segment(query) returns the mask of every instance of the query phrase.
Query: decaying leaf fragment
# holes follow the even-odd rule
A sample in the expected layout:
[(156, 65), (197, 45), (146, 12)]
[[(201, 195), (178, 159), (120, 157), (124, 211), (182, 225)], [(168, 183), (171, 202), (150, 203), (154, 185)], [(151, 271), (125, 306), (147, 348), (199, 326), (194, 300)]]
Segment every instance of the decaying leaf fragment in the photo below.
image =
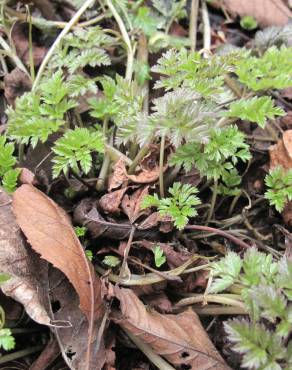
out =
[(80, 307), (89, 319), (93, 313), (95, 318), (100, 316), (102, 312), (101, 295), (101, 285), (96, 275), (93, 267), (87, 258), (83, 249), (65, 212), (47, 196), (33, 186), (25, 184), (16, 190), (13, 197), (13, 212), (19, 225), (24, 233), (33, 249), (65, 274), (74, 287), (78, 294), (80, 301)]
[(163, 357), (175, 367), (186, 368), (192, 370), (205, 370), (210, 369), (225, 370), (229, 369), (209, 339), (202, 326), (196, 314), (191, 309), (178, 315), (164, 315), (160, 314), (155, 311), (149, 311), (131, 290), (115, 287), (114, 289), (115, 295), (120, 302), (121, 314), (116, 314), (114, 320), (122, 327), (141, 340), (150, 345), (155, 352)]

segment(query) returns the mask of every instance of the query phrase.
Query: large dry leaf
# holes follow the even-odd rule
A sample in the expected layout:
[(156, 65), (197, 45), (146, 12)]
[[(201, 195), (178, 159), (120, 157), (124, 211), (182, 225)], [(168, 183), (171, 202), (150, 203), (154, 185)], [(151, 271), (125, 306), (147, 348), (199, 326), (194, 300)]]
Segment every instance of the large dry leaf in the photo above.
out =
[(115, 315), (115, 320), (120, 326), (151, 346), (156, 353), (162, 356), (175, 367), (197, 370), (207, 370), (216, 369), (225, 370), (229, 369), (209, 339), (200, 322), (196, 314), (191, 309), (178, 315), (164, 315), (160, 314), (155, 311), (149, 311), (131, 290), (115, 287), (115, 295), (120, 301), (121, 314)]
[(100, 316), (102, 312), (101, 291), (101, 285), (99, 280), (96, 275), (93, 267), (87, 258), (83, 249), (65, 212), (43, 193), (34, 187), (26, 184), (16, 190), (13, 197), (13, 211), (16, 217), (18, 223), (28, 240), (33, 249), (38, 252), (41, 256), (63, 272), (72, 284), (77, 292), (80, 300), (80, 308), (85, 313), (89, 320)]
[(6, 282), (0, 285), (4, 294), (11, 297), (22, 304), (30, 317), (39, 323), (47, 325), (52, 322), (48, 314), (48, 309), (44, 295), (46, 288), (42, 283), (42, 276), (46, 275), (47, 267), (47, 263), (44, 261), (39, 262), (38, 256), (29, 248), (26, 245), (11, 209), (11, 205), (12, 201), (10, 196), (0, 189), (0, 272), (10, 275), (10, 279)]
[(282, 0), (219, 0), (217, 2), (233, 15), (237, 15), (241, 17), (249, 15), (254, 17), (258, 22), (261, 27), (276, 26), (283, 26), (287, 24), (292, 14), (290, 10), (284, 3)]

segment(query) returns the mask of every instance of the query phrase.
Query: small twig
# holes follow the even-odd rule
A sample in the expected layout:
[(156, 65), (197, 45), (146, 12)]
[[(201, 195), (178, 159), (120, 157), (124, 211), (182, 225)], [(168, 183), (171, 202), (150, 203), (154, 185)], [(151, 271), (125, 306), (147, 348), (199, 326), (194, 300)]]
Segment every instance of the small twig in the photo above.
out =
[(4, 39), (1, 35), (0, 38), (0, 44), (3, 49), (9, 54), (10, 58), (15, 65), (17, 67), (24, 72), (30, 77), (29, 73), (26, 68), (22, 62), (19, 58)]
[(229, 239), (242, 248), (247, 249), (251, 248), (249, 247), (251, 246), (242, 241), (236, 237), (225, 231), (211, 227), (207, 226), (195, 225), (188, 225), (184, 228), (187, 230), (200, 230), (214, 233), (222, 236), (228, 239)]
[(123, 329), (128, 336), (132, 341), (144, 354), (158, 369), (163, 370), (175, 370), (172, 366), (167, 363), (164, 359), (155, 353), (151, 347), (136, 336), (134, 336), (131, 332), (124, 328)]
[(228, 315), (242, 315), (247, 314), (247, 313), (246, 309), (241, 308), (232, 306), (225, 306), (210, 305), (203, 307), (193, 307), (193, 309), (198, 315), (207, 316)]
[(52, 56), (64, 37), (68, 34), (71, 29), (77, 22), (84, 12), (90, 7), (93, 2), (93, 0), (86, 0), (84, 3), (71, 19), (66, 25), (62, 31), (58, 36), (49, 50), (44, 59), (42, 62), (41, 66), (40, 66), (35, 80), (32, 87), (32, 90), (35, 90), (39, 83), (46, 67)]
[(189, 32), (189, 36), (191, 47), (191, 51), (195, 51), (196, 50), (197, 34), (197, 26), (198, 16), (199, 0), (192, 0), (191, 7), (190, 21)]
[(186, 306), (204, 302), (220, 303), (221, 304), (228, 305), (245, 309), (245, 305), (244, 304), (241, 300), (241, 296), (240, 295), (230, 294), (195, 294), (194, 296), (185, 298), (176, 303), (175, 306), (178, 307)]

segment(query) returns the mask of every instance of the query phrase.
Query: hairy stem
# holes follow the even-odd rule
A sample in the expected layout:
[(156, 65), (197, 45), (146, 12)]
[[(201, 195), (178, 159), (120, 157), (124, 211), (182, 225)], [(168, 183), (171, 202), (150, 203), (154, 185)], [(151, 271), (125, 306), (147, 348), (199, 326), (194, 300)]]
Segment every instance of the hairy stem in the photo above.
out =
[(163, 199), (164, 197), (164, 170), (163, 172), (164, 166), (164, 159), (165, 141), (165, 136), (164, 134), (161, 138), (160, 148), (159, 167), (159, 181), (160, 195)]

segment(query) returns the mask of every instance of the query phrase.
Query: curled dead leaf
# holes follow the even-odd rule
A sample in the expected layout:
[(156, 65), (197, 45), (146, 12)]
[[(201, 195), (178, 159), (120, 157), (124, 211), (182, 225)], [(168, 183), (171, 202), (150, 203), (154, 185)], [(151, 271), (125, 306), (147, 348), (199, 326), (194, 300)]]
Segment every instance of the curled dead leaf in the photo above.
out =
[(148, 215), (150, 211), (149, 209), (142, 210), (141, 207), (141, 203), (143, 199), (148, 193), (149, 186), (144, 187), (137, 190), (131, 195), (127, 195), (127, 193), (123, 198), (121, 205), (122, 208), (125, 213), (128, 217), (129, 219), (131, 224), (133, 224), (140, 216), (144, 215)]
[(215, 1), (216, 5), (222, 7), (232, 14), (231, 15), (243, 17), (246, 16), (253, 16), (261, 27), (276, 26), (283, 26), (287, 24), (292, 14), (290, 10), (284, 3), (282, 0), (218, 0), (220, 1)]
[(164, 315), (160, 314), (155, 311), (149, 311), (131, 290), (122, 288), (115, 287), (114, 290), (115, 297), (119, 300), (120, 304), (121, 313), (115, 314), (114, 319), (120, 326), (152, 347), (155, 352), (163, 357), (175, 367), (186, 368), (196, 370), (218, 369), (223, 370), (229, 369), (211, 342), (201, 324), (196, 314), (191, 309), (178, 315)]
[(109, 193), (102, 196), (99, 202), (99, 205), (105, 213), (115, 214), (119, 214), (120, 212), (120, 206), (122, 199), (124, 195), (127, 190), (127, 188), (123, 188)]
[(127, 178), (126, 173), (127, 173), (126, 169), (125, 164), (122, 158), (118, 160), (113, 167), (113, 174), (110, 178), (109, 180), (108, 189), (109, 191), (113, 189), (115, 189), (119, 187), (127, 181)]
[(127, 175), (127, 178), (131, 180), (132, 182), (140, 184), (145, 184), (157, 181), (159, 177), (159, 167), (155, 167), (154, 169), (150, 170), (142, 170), (139, 174), (135, 175)]

